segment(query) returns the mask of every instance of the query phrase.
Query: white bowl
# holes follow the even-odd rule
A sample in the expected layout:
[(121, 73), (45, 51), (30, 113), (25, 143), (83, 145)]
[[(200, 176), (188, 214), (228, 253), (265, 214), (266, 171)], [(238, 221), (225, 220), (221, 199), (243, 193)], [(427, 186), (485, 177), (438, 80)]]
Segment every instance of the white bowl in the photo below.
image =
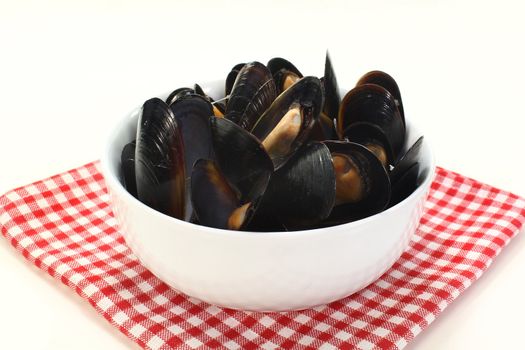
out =
[[(381, 276), (400, 256), (407, 246), (419, 222), (435, 169), (431, 151), (426, 139), (422, 149), (421, 169), (422, 183), (411, 195), (400, 203), (379, 214), (354, 222), (326, 228), (292, 232), (241, 232), (210, 228), (189, 223), (165, 215), (145, 205), (128, 193), (121, 183), (120, 166), (120, 156), (124, 145), (135, 138), (138, 113), (138, 108), (118, 124), (107, 142), (102, 159), (102, 169), (111, 197), (112, 207), (121, 231), (128, 245), (144, 265), (162, 280), (177, 290), (188, 295), (213, 304), (229, 308), (260, 311), (279, 311), (308, 308), (340, 299), (360, 290)], [(223, 89), (223, 81), (202, 85), (212, 97), (219, 97)], [(417, 133), (408, 122), (408, 140), (413, 142)]]

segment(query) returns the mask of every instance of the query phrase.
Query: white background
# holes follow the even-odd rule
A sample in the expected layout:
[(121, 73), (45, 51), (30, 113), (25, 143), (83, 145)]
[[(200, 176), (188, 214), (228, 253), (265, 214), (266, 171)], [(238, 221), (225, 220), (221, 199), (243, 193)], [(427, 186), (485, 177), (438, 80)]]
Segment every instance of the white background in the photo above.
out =
[[(518, 1), (269, 1), (142, 1), (0, 1), (0, 193), (99, 158), (103, 140), (112, 124), (146, 99), (184, 84), (224, 77), (235, 63), (253, 60), (265, 62), (274, 55), (289, 58), (306, 75), (322, 75), (325, 50), (329, 48), (340, 85), (350, 87), (367, 71), (380, 68), (394, 76), (400, 86), (407, 116), (417, 123), (434, 148), (439, 165), (525, 196), (524, 163), (524, 69), (525, 7)], [(0, 332), (3, 349), (133, 349), (137, 346), (113, 328), (86, 303), (68, 289), (26, 262), (4, 239), (0, 239)], [(522, 316), (525, 312), (525, 262), (524, 239), (520, 234), (501, 254), (490, 269), (428, 328), (409, 345), (407, 349), (493, 349), (520, 348), (523, 342)]]

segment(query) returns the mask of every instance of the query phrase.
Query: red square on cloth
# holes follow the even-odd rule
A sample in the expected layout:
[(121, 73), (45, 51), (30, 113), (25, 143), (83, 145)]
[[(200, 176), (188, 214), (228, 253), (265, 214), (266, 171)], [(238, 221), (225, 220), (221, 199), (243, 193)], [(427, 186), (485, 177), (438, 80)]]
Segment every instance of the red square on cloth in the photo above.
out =
[(489, 186), (439, 167), (425, 206), (425, 213), (408, 249), (390, 270), (369, 286), (347, 298), (308, 310), (282, 313), (257, 313), (223, 309), (188, 297), (172, 289), (144, 268), (126, 245), (118, 229), (108, 202), (109, 196), (97, 163), (98, 161), (11, 191), (0, 198), (0, 223), (2, 235), (29, 261), (69, 287), (86, 300), (113, 325), (141, 346), (148, 349), (200, 348), (256, 349), (260, 348), (343, 349), (401, 349), (431, 323), (443, 310), (481, 275), (522, 226), (525, 220), (525, 200), (515, 195)]

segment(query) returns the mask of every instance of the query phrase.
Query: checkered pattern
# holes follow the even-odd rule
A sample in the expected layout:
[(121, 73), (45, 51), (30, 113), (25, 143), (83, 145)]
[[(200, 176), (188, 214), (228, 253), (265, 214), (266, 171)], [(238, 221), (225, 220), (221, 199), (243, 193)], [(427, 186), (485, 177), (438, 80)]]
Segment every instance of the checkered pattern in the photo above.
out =
[(219, 308), (188, 297), (170, 288), (142, 266), (126, 245), (116, 226), (103, 179), (96, 162), (12, 191), (0, 198), (0, 231), (26, 259), (69, 287), (86, 300), (113, 325), (145, 349), (216, 347), (232, 349), (281, 348), (329, 349), (334, 348), (401, 349), (427, 326), (489, 267), (494, 258), (520, 229), (525, 219), (525, 201), (514, 195), (438, 167), (422, 221), (409, 248), (394, 266), (375, 282), (356, 294), (331, 304), (299, 312), (277, 313), (252, 313)]

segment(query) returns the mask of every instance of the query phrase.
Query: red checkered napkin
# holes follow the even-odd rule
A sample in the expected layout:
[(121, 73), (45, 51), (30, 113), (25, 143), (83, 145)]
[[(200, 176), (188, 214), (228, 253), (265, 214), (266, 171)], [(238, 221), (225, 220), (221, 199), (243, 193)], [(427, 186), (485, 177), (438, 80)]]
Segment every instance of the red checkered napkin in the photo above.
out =
[(435, 319), (440, 313), (487, 269), (494, 258), (519, 230), (525, 220), (525, 201), (517, 196), (439, 168), (426, 205), (426, 212), (409, 248), (394, 266), (375, 282), (356, 294), (331, 304), (304, 311), (283, 313), (252, 313), (219, 308), (188, 297), (170, 288), (142, 266), (126, 245), (118, 230), (108, 203), (109, 198), (97, 163), (90, 164), (12, 191), (0, 198), (0, 222), (2, 233), (25, 258), (84, 298), (113, 325), (144, 348), (153, 349), (216, 347), (233, 349), (268, 348), (362, 348), (401, 349)]

